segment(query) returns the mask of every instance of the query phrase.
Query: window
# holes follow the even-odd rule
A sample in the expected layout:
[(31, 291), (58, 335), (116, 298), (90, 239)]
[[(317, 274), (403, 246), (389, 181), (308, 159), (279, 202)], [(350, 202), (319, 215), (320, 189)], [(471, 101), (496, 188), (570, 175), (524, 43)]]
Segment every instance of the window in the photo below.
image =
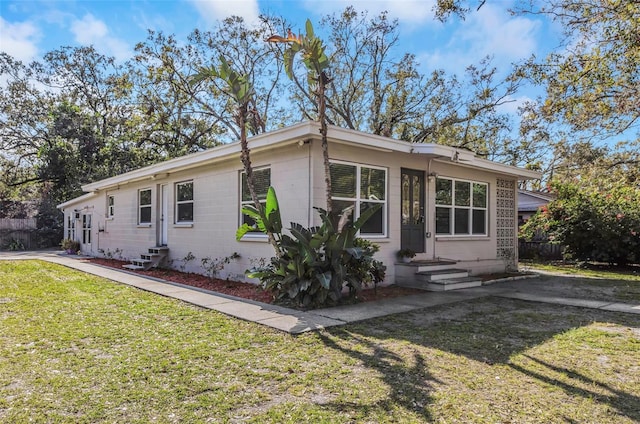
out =
[(110, 218), (114, 217), (114, 204), (115, 204), (113, 195), (109, 195), (108, 197), (107, 195), (107, 217)]
[(441, 235), (487, 235), (487, 193), (488, 187), (486, 183), (475, 182), (443, 178), (436, 178), (436, 234)]
[(385, 236), (387, 227), (386, 218), (386, 205), (387, 169), (340, 162), (331, 162), (330, 167), (332, 190), (332, 203), (334, 211), (342, 211), (352, 207), (351, 218), (352, 223), (366, 210), (377, 205), (383, 205), (364, 225), (360, 231), (360, 235), (373, 236)]
[(193, 194), (193, 181), (176, 183), (175, 189), (176, 197), (176, 223), (184, 223), (193, 222), (193, 215), (194, 211), (193, 202), (194, 197)]
[[(271, 177), (270, 168), (253, 169), (253, 177), (256, 193), (259, 200), (262, 204), (266, 203), (266, 197), (268, 189), (271, 184)], [(253, 203), (249, 190), (247, 182), (246, 173), (242, 171), (241, 176), (241, 208), (247, 205), (253, 205)], [(241, 213), (240, 222), (241, 225), (245, 223), (251, 226), (255, 225), (255, 221), (251, 218)], [(255, 233), (261, 233), (257, 229)]]
[(76, 223), (75, 216), (75, 212), (71, 211), (73, 212), (69, 216), (68, 214), (67, 227), (67, 236), (66, 238), (70, 240), (75, 240), (75, 227)]
[(144, 189), (139, 191), (139, 199), (138, 206), (139, 204), (138, 223), (141, 224), (151, 224), (151, 189)]
[(82, 243), (85, 244), (91, 244), (91, 215), (89, 214), (83, 214), (82, 217)]

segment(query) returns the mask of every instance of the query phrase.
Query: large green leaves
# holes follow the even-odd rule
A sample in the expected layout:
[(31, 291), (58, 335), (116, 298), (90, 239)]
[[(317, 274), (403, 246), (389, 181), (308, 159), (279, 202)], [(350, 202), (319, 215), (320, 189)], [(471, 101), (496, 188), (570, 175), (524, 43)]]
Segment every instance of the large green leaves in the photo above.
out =
[(373, 259), (373, 254), (377, 251), (377, 247), (356, 237), (358, 231), (378, 208), (368, 210), (353, 224), (344, 218), (350, 215), (350, 211), (343, 211), (339, 214), (329, 213), (322, 209), (318, 209), (322, 222), (320, 226), (308, 228), (296, 223), (292, 223), (288, 234), (281, 234), (282, 229), (278, 204), (274, 189), (270, 187), (263, 213), (252, 207), (247, 207), (242, 210), (256, 222), (255, 226), (244, 225), (237, 231), (238, 240), (249, 231), (273, 229), (275, 233), (281, 255), (271, 259), (271, 263), (266, 267), (248, 272), (248, 277), (259, 278), (263, 287), (274, 292), (277, 298), (287, 298), (304, 307), (316, 307), (336, 302), (341, 298), (343, 288), (348, 287), (351, 294), (355, 294), (365, 285), (371, 283), (376, 284), (384, 279), (385, 268), (382, 263)]

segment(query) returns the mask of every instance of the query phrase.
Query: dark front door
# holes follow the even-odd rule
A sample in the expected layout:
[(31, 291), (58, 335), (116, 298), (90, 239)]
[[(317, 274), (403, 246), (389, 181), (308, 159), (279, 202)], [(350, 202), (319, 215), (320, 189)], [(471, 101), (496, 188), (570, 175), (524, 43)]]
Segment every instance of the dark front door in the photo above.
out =
[(417, 253), (425, 252), (425, 201), (424, 172), (419, 170), (401, 169), (401, 249), (410, 249)]

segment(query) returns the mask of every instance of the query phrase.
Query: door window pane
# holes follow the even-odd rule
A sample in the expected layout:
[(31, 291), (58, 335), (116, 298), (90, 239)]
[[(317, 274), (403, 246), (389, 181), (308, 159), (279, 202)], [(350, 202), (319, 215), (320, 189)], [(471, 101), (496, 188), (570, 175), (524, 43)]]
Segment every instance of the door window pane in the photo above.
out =
[(402, 178), (402, 222), (403, 225), (408, 225), (410, 221), (410, 197), (409, 193), (410, 187), (409, 175), (403, 173)]

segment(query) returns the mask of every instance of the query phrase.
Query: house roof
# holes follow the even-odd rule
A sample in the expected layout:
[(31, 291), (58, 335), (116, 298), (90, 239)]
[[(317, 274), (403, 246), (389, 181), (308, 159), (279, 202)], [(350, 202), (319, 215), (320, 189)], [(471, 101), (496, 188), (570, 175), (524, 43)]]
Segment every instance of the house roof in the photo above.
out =
[[(440, 161), (455, 162), (461, 166), (481, 169), (494, 172), (522, 180), (538, 179), (542, 176), (537, 172), (494, 162), (475, 156), (472, 152), (438, 144), (418, 144), (333, 126), (328, 126), (328, 139), (330, 143), (345, 144), (379, 151), (421, 154)], [(239, 142), (234, 142), (152, 165), (82, 186), (82, 190), (89, 193), (147, 179), (156, 179), (177, 172), (234, 158), (239, 158), (241, 150)], [(313, 139), (320, 140), (320, 125), (316, 122), (307, 121), (301, 123), (252, 137), (248, 139), (249, 146), (253, 152)], [(63, 208), (78, 201), (80, 197), (61, 204), (57, 208)]]
[(518, 190), (518, 211), (525, 212), (534, 212), (538, 210), (538, 208), (547, 204), (551, 201), (555, 199), (555, 196), (549, 193), (539, 192), (535, 192), (524, 190)]

